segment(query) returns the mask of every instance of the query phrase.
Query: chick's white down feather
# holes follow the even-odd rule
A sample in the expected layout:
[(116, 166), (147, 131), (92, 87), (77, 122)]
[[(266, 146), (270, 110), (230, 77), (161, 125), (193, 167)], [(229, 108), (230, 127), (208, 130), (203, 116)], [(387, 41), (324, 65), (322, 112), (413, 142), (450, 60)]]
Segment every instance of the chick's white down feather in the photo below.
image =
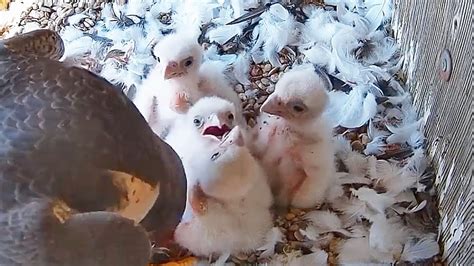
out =
[(215, 142), (211, 145), (201, 145), (202, 149), (196, 149), (196, 155), (191, 159), (183, 161), (188, 180), (188, 185), (192, 188), (194, 184), (199, 183), (207, 197), (207, 211), (203, 214), (190, 214), (191, 218), (177, 227), (175, 234), (176, 242), (198, 255), (221, 254), (244, 252), (255, 250), (262, 245), (266, 235), (272, 227), (272, 217), (269, 209), (272, 203), (272, 196), (263, 169), (251, 155), (247, 148), (238, 143), (240, 127), (235, 127), (223, 142)]
[(269, 176), (278, 203), (284, 205), (290, 204), (296, 207), (308, 208), (323, 202), (327, 190), (335, 173), (334, 156), (334, 150), (331, 138), (331, 129), (326, 123), (322, 114), (326, 105), (328, 84), (326, 78), (316, 73), (312, 65), (295, 66), (279, 80), (275, 87), (275, 91), (265, 102), (262, 106), (262, 111), (269, 111), (275, 115), (262, 114), (258, 119), (258, 123), (255, 128), (257, 136), (253, 152), (262, 162)]

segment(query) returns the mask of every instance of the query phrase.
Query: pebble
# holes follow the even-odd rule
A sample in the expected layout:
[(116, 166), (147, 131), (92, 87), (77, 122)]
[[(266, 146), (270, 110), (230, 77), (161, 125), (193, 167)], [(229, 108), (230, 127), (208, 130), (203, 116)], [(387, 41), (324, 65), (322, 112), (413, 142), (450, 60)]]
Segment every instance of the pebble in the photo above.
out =
[(270, 76), (278, 72), (280, 68), (278, 67), (276, 67), (272, 69), (268, 74)]
[(97, 19), (100, 18), (99, 14), (106, 1), (105, 0), (89, 1), (82, 0), (80, 1), (72, 1), (70, 0), (64, 1), (44, 0), (40, 0), (33, 3), (23, 12), (21, 13), (20, 18), (16, 27), (12, 27), (10, 34), (18, 34), (30, 29), (34, 22), (43, 28), (49, 28), (60, 32), (66, 24), (69, 17), (76, 14), (83, 14), (87, 16), (87, 19), (82, 20), (76, 27), (84, 31), (90, 31), (92, 27), (96, 24)]
[(244, 92), (244, 88), (242, 84), (236, 84), (234, 88), (237, 93), (242, 93)]
[(304, 211), (296, 208), (292, 208), (291, 207), (290, 212), (298, 216), (304, 215), (305, 213)]
[(285, 217), (285, 219), (290, 221), (294, 219), (295, 217), (296, 219), (296, 215), (292, 213), (287, 213)]
[(261, 105), (262, 104), (256, 103), (254, 105), (254, 110), (257, 112), (259, 112)]
[(251, 70), (250, 73), (250, 75), (254, 77), (259, 76), (261, 76), (263, 74), (262, 69), (255, 65), (254, 65)]
[(275, 85), (274, 84), (270, 84), (266, 89), (265, 91), (269, 94), (273, 93), (275, 89)]
[(242, 100), (240, 101), (246, 101), (247, 99), (247, 97), (245, 93), (240, 93), (238, 94), (240, 99)]
[(292, 224), (289, 228), (290, 231), (297, 231), (299, 228), (300, 227), (296, 224)]
[(36, 19), (40, 19), (42, 17), (40, 13), (40, 12), (35, 9), (36, 10), (34, 10), (29, 13), (29, 17)]
[(52, 7), (53, 5), (53, 0), (44, 0), (43, 2), (43, 6), (48, 7)]
[(95, 23), (92, 19), (88, 18), (85, 18), (84, 21), (84, 25), (86, 25), (90, 28), (92, 28), (95, 24)]
[(265, 86), (269, 86), (270, 84), (270, 80), (266, 78), (263, 78), (259, 81)]
[(352, 149), (356, 151), (362, 152), (365, 148), (365, 146), (358, 140), (356, 140), (351, 143), (351, 145)]
[(334, 251), (338, 250), (340, 240), (338, 238), (334, 237), (330, 240), (329, 245), (329, 249), (330, 251)]
[(257, 103), (262, 104), (265, 102), (268, 97), (269, 96), (264, 95), (262, 96), (260, 96), (257, 101)]
[(267, 63), (267, 64), (264, 65), (263, 72), (267, 73), (271, 71), (272, 69), (272, 65)]
[(236, 255), (235, 254), (235, 258), (236, 258), (241, 261), (246, 261), (248, 259), (248, 255), (243, 253), (241, 253)]
[(249, 263), (255, 263), (257, 260), (257, 256), (254, 254), (253, 254), (249, 256), (247, 260)]
[(356, 132), (348, 131), (350, 132), (345, 133), (344, 136), (346, 139), (351, 141), (359, 139), (358, 138), (358, 136)]
[(274, 83), (276, 83), (279, 79), (279, 73), (275, 73), (270, 76), (270, 81)]
[(252, 98), (248, 99), (247, 103), (250, 105), (254, 105), (256, 103), (256, 99)]
[(368, 135), (365, 133), (363, 133), (359, 135), (359, 138), (361, 142), (363, 145), (367, 145), (369, 141)]
[(298, 230), (294, 232), (294, 236), (296, 239), (296, 240), (300, 241), (304, 241), (305, 238), (299, 230)]

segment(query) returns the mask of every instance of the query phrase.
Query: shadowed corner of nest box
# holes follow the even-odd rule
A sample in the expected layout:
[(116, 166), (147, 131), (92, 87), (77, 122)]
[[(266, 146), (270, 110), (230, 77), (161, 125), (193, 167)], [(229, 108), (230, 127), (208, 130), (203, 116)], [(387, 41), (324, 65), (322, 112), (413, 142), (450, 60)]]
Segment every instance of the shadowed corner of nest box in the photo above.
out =
[(9, 5), (9, 3), (12, 1), (8, 0), (0, 0), (0, 11), (3, 11), (8, 9)]

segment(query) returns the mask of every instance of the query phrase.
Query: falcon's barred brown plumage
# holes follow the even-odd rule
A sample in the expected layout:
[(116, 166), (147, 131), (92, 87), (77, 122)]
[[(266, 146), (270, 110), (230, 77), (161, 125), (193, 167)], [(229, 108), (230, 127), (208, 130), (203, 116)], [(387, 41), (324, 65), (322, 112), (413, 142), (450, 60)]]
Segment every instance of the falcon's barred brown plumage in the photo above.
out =
[[(106, 80), (86, 70), (68, 66), (57, 60), (63, 56), (64, 45), (59, 35), (51, 30), (35, 30), (0, 42), (0, 265), (145, 265), (150, 255), (150, 242), (145, 231), (153, 231), (157, 238), (168, 236), (180, 220), (186, 201), (186, 181), (181, 162), (173, 149), (156, 136), (130, 100)], [(135, 224), (143, 219), (142, 226)]]

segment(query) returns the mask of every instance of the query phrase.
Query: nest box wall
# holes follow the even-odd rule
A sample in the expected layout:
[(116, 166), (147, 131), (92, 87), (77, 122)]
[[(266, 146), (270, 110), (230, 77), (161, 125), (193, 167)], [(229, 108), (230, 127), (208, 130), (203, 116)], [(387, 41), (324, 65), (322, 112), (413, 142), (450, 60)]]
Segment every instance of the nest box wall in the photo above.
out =
[(437, 170), (436, 185), (439, 197), (441, 221), (441, 239), (444, 244), (444, 257), (449, 265), (472, 265), (473, 260), (472, 243), (473, 192), (472, 175), (473, 101), (472, 97), (473, 83), (473, 69), (472, 16), (473, 4), (472, 0), (450, 0), (428, 1), (395, 0), (395, 10), (393, 28), (405, 59), (404, 70), (407, 80), (407, 86), (412, 94), (414, 102), (420, 116), (429, 111), (430, 116), (425, 129), (428, 147), (428, 154)]

